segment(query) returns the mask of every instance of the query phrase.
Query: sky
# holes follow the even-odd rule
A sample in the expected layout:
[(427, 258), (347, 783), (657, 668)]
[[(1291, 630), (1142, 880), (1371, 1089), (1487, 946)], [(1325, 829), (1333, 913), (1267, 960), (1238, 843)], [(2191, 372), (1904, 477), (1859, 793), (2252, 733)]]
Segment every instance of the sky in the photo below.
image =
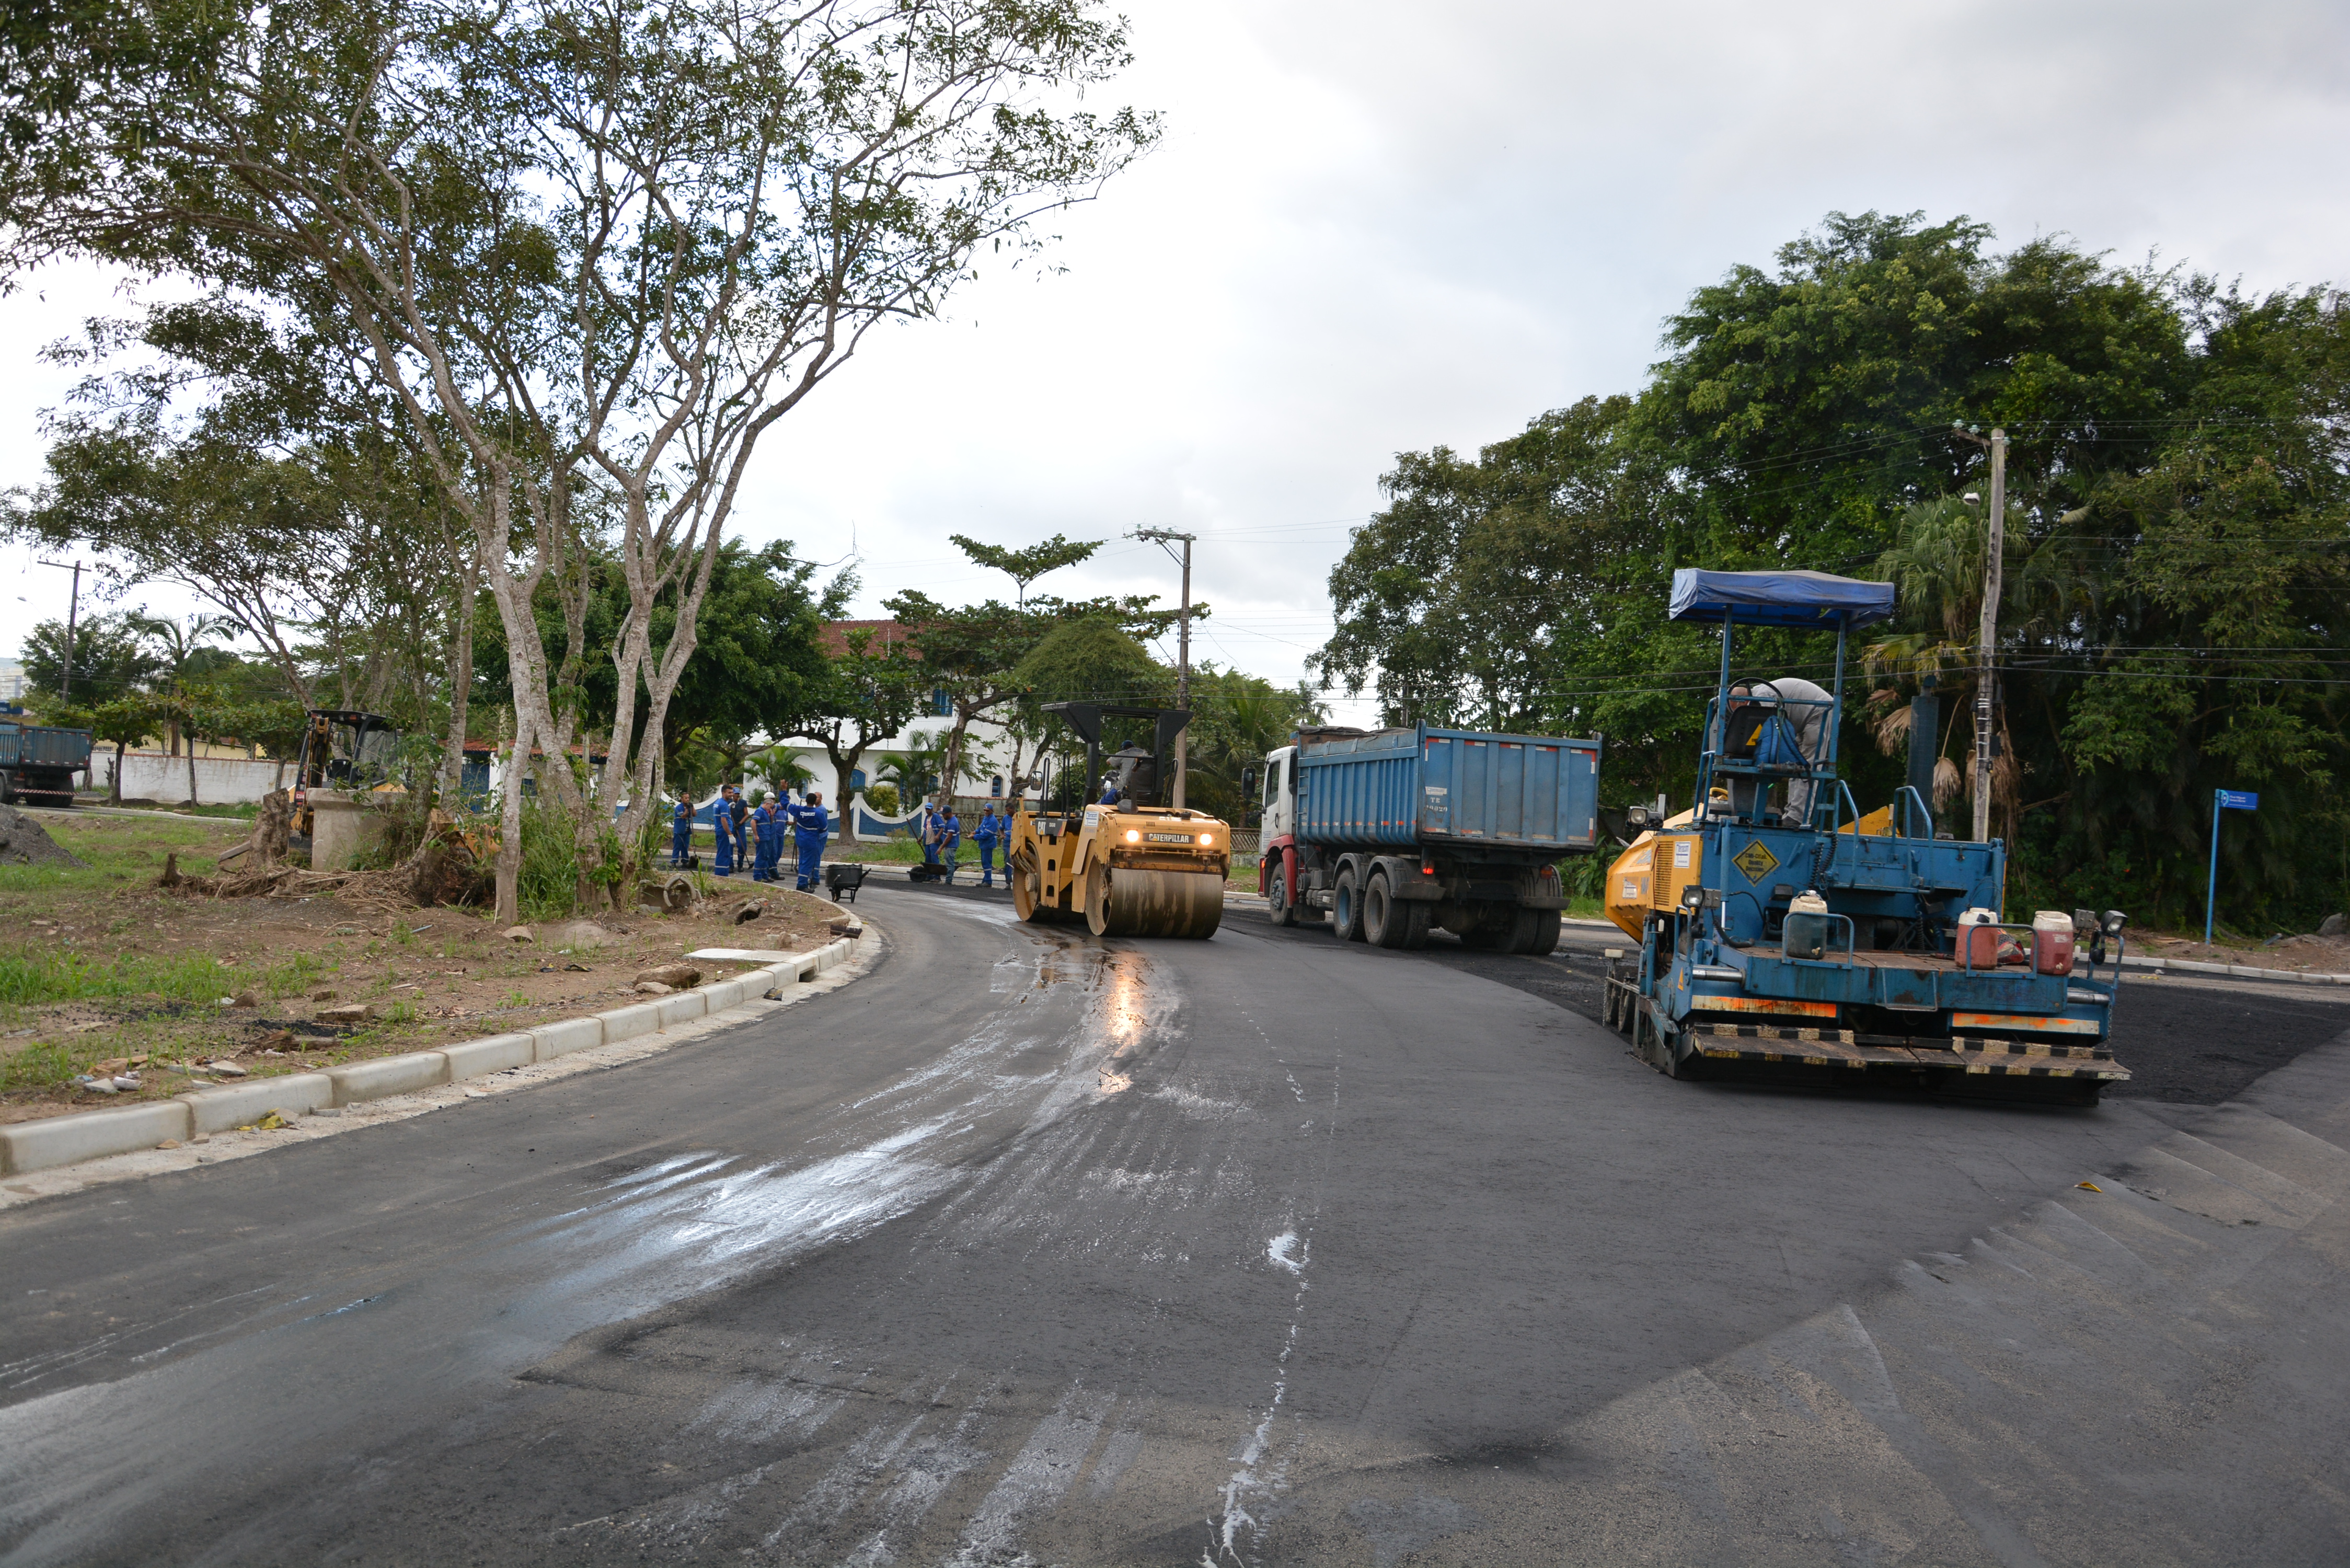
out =
[[(1291, 682), (1330, 628), (1326, 581), (1397, 452), (1443, 444), (1470, 451), (1581, 396), (1635, 389), (1659, 354), (1661, 318), (1737, 264), (1761, 265), (1833, 210), (1965, 214), (1994, 225), (2002, 247), (2060, 232), (2091, 251), (2240, 278), (2252, 290), (2350, 280), (2350, 203), (2342, 201), (2338, 149), (2350, 144), (2350, 7), (2313, 4), (1577, 4), (1133, 0), (1134, 67), (1104, 99), (1159, 111), (1164, 140), (1092, 203), (1055, 217), (1049, 271), (986, 275), (950, 300), (945, 319), (879, 331), (842, 373), (762, 442), (738, 524), (752, 542), (789, 538), (805, 559), (857, 561), (862, 615), (904, 587), (951, 602), (1010, 594), (1009, 580), (970, 565), (947, 540), (954, 532), (1012, 545), (1058, 535), (1110, 542), (1093, 560), (1037, 585), (1063, 596), (1176, 592), (1174, 565), (1137, 527), (1196, 534), (1194, 594), (1210, 605), (1193, 656)], [(38, 348), (111, 303), (112, 279), (85, 268), (47, 273), (0, 304), (0, 489), (41, 479), (40, 411), (59, 402), (69, 378), (36, 361)], [(0, 548), (0, 657), (35, 620), (64, 614), (69, 575)], [(139, 594), (157, 614), (196, 607), (160, 586)]]

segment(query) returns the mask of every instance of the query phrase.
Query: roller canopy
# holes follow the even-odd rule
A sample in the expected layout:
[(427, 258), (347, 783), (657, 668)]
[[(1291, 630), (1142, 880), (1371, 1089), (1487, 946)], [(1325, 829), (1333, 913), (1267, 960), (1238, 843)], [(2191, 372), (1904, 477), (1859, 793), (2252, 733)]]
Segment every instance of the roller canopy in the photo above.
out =
[(1720, 572), (1681, 567), (1674, 572), (1670, 605), (1670, 619), (1822, 629), (1864, 626), (1890, 618), (1895, 609), (1895, 589), (1890, 583), (1867, 582), (1809, 571)]

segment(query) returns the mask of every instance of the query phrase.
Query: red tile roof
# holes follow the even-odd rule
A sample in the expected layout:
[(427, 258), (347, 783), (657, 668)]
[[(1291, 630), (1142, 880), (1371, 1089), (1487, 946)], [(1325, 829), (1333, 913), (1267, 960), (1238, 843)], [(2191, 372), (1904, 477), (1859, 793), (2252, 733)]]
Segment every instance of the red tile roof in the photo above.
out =
[(910, 635), (910, 628), (891, 618), (839, 620), (825, 623), (820, 633), (820, 643), (828, 656), (838, 658), (847, 653), (847, 634), (860, 631), (872, 633), (868, 641), (868, 651), (879, 653), (892, 644), (905, 642)]

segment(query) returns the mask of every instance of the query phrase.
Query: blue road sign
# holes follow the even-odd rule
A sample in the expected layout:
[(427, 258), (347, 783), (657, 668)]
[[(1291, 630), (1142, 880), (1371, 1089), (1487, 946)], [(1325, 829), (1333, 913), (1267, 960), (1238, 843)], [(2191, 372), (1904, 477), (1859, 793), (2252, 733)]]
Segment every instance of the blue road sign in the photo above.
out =
[(2218, 836), (2221, 810), (2257, 811), (2259, 797), (2258, 793), (2215, 789), (2210, 841), (2210, 864), (2207, 883), (2205, 948), (2210, 947), (2216, 898), (2216, 877), (2219, 844)]

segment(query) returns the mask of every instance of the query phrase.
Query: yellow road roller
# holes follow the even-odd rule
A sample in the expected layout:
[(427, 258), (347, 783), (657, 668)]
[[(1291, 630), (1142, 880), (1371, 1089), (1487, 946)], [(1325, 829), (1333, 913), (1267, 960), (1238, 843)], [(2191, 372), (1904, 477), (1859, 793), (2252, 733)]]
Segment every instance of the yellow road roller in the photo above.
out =
[[(1024, 799), (1011, 821), (1006, 865), (1016, 912), (1024, 922), (1083, 920), (1095, 935), (1207, 938), (1219, 927), (1232, 852), (1229, 825), (1204, 813), (1154, 803), (1159, 792), (1159, 757), (1167, 755), (1191, 715), (1183, 711), (1069, 702), (1048, 704), (1087, 742), (1085, 795), (1110, 797), (1068, 812), (1031, 812)], [(1099, 752), (1102, 721), (1115, 716), (1153, 721), (1155, 750), (1128, 746), (1112, 757), (1106, 775)]]

